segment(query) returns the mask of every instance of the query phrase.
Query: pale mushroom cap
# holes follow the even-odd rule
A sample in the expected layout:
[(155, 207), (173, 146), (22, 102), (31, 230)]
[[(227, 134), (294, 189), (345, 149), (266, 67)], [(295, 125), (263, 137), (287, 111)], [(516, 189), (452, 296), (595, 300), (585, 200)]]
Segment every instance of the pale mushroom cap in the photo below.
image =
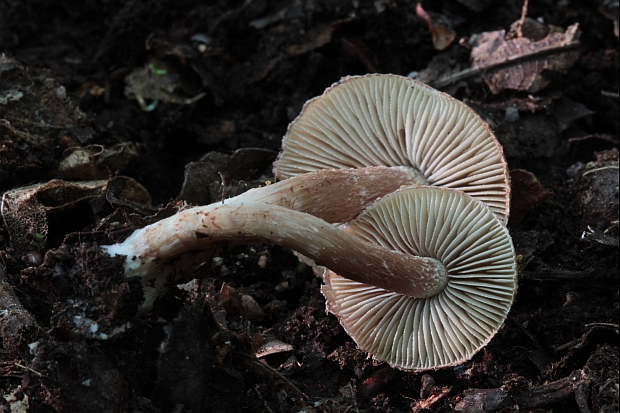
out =
[(307, 102), (298, 118), (290, 124), (283, 141), (283, 148), (275, 167), (276, 177), (283, 179), (319, 169), (337, 169), (373, 166), (409, 166), (421, 171), (430, 185), (458, 189), (484, 202), (505, 224), (508, 218), (510, 193), (509, 176), (502, 149), (489, 127), (471, 108), (450, 96), (412, 79), (394, 75), (374, 75), (347, 77), (326, 90), (324, 94)]
[(349, 233), (387, 248), (415, 255), (436, 258), (446, 266), (449, 275), (448, 284), (442, 292), (430, 298), (411, 298), (370, 285), (352, 281), (329, 271), (325, 271), (322, 291), (326, 298), (328, 310), (336, 315), (347, 332), (361, 349), (397, 368), (408, 370), (427, 370), (459, 364), (469, 359), (493, 337), (503, 323), (513, 302), (517, 286), (517, 272), (514, 250), (508, 231), (483, 203), (455, 190), (426, 187), (414, 187), (398, 191), (378, 201), (342, 229)]

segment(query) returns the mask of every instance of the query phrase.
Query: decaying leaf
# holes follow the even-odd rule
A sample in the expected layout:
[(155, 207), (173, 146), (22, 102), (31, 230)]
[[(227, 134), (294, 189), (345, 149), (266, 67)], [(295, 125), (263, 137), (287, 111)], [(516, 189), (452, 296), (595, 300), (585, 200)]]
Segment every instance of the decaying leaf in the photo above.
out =
[[(75, 182), (68, 182), (60, 180), (53, 180), (46, 183), (17, 188), (7, 192), (3, 195), (0, 210), (5, 227), (9, 233), (11, 246), (18, 251), (27, 250), (31, 248), (40, 249), (44, 248), (49, 234), (49, 230), (47, 214), (63, 212), (73, 210), (80, 204), (105, 196), (110, 182), (106, 180)], [(125, 186), (118, 196), (137, 203), (150, 203), (150, 197), (145, 189), (132, 178), (121, 178), (125, 180)]]
[(583, 117), (594, 114), (594, 112), (588, 109), (583, 103), (575, 102), (565, 97), (561, 97), (555, 107), (554, 114), (557, 120), (559, 132), (562, 132), (569, 128), (573, 122)]
[(114, 173), (121, 172), (130, 164), (139, 159), (138, 146), (135, 142), (122, 142), (115, 145), (108, 147), (101, 145), (90, 145), (82, 147), (71, 147), (66, 150), (66, 154), (59, 164), (58, 171), (62, 178), (72, 180), (83, 180), (87, 181), (107, 178), (109, 176)]
[(453, 85), (472, 77), (482, 76), (492, 93), (496, 94), (505, 89), (523, 90), (533, 93), (547, 86), (550, 80), (544, 76), (544, 72), (562, 72), (567, 70), (577, 61), (580, 32), (577, 23), (571, 26), (564, 32), (553, 26), (545, 26), (528, 18), (522, 28), (523, 37), (515, 37), (518, 21), (513, 24), (508, 34), (503, 30), (482, 33), (471, 37), (468, 43), (472, 48), (470, 57), (472, 61), (471, 67), (462, 70), (445, 52), (436, 56), (426, 70), (420, 72), (416, 78), (436, 88), (444, 88), (449, 85)]
[(255, 353), (256, 358), (262, 358), (274, 354), (282, 353), (286, 353), (290, 352), (294, 350), (293, 346), (289, 344), (276, 339), (272, 339), (266, 343), (261, 346)]
[(371, 398), (382, 392), (386, 387), (390, 381), (394, 378), (395, 374), (393, 369), (389, 368), (381, 368), (373, 373), (359, 384), (357, 388), (357, 394), (367, 398)]
[[(255, 148), (241, 148), (230, 156), (215, 152), (211, 152), (202, 157), (199, 161), (186, 164), (184, 183), (177, 199), (196, 205), (204, 205), (215, 202), (220, 199), (240, 194), (253, 186), (257, 186), (257, 182), (253, 183), (249, 181), (259, 179), (261, 175), (271, 164), (278, 154), (270, 150)], [(222, 186), (222, 178), (224, 181)]]
[[(128, 98), (134, 98), (144, 103), (144, 99), (149, 99), (154, 102), (159, 101), (187, 105), (194, 103), (205, 96), (204, 91), (193, 96), (189, 96), (184, 93), (184, 80), (173, 65), (163, 61), (159, 61), (151, 63), (146, 63), (144, 66), (136, 68), (125, 78), (126, 83), (125, 94)], [(158, 72), (152, 71), (155, 66)]]
[(477, 38), (471, 53), (472, 68), (482, 71), (487, 71), (483, 77), (491, 92), (495, 94), (505, 89), (521, 90), (534, 93), (548, 85), (550, 81), (542, 75), (543, 70), (558, 71), (565, 71), (573, 65), (578, 57), (578, 52), (575, 48), (579, 43), (580, 32), (577, 24), (573, 24), (563, 33), (550, 31), (546, 37), (538, 41), (534, 41), (526, 37), (514, 38), (507, 40), (505, 30), (481, 33)]
[(77, 179), (92, 180), (97, 178), (97, 168), (94, 160), (95, 152), (89, 148), (84, 148), (76, 147), (71, 150), (68, 155), (63, 158), (59, 164), (59, 172), (68, 179)]
[(580, 227), (584, 231), (581, 238), (605, 245), (618, 245), (619, 195), (618, 152), (615, 148), (613, 150), (603, 151), (598, 154), (596, 161), (587, 163), (579, 172), (579, 177), (575, 183), (579, 192), (576, 201), (581, 217)]

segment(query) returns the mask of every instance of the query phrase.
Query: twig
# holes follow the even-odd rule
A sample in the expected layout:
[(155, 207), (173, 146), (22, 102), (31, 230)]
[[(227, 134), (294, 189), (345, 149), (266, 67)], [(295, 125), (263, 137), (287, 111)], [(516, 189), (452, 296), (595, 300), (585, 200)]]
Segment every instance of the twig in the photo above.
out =
[(29, 367), (18, 363), (14, 363), (15, 365), (21, 368), (29, 371), (39, 376), (40, 377), (47, 377), (47, 376)]
[(585, 327), (601, 327), (615, 329), (617, 333), (620, 327), (620, 325), (619, 324), (609, 323), (603, 323), (598, 322), (594, 323), (590, 323), (585, 325)]
[(619, 94), (618, 92), (604, 91), (603, 89), (601, 92), (601, 95), (605, 97), (609, 97), (618, 99), (620, 95)]
[(528, 10), (529, 0), (524, 0), (524, 3), (522, 7), (521, 16), (519, 23), (517, 27), (517, 37), (519, 38), (523, 37), (522, 29), (525, 23), (527, 12)]
[(618, 324), (608, 323), (592, 323), (584, 325), (588, 330), (578, 338), (570, 341), (570, 342), (554, 347), (553, 350), (557, 353), (573, 350), (583, 349), (586, 344), (588, 344), (589, 336), (595, 332), (599, 333), (603, 331), (608, 331), (614, 332), (618, 335)]
[(609, 165), (607, 166), (606, 166), (589, 170), (582, 174), (584, 175), (581, 176), (586, 176), (586, 175), (604, 170), (611, 169), (619, 169), (619, 166), (617, 165)]
[(218, 171), (218, 173), (221, 179), (221, 203), (224, 204), (225, 202), (226, 189), (226, 185), (225, 178), (222, 173)]
[(591, 277), (595, 270), (571, 271), (555, 269), (550, 269), (548, 270), (541, 270), (534, 272), (524, 272), (523, 277), (529, 279), (538, 281), (542, 281), (576, 279), (587, 278)]
[[(520, 331), (529, 338), (532, 343), (535, 347), (542, 348), (539, 343), (537, 339), (535, 337), (523, 324), (519, 322), (513, 317), (509, 315), (508, 318), (517, 328)], [(524, 349), (529, 352), (530, 351), (532, 351), (526, 348), (522, 347)], [(513, 351), (514, 349), (516, 347), (513, 347)], [(515, 346), (518, 347), (520, 346)]]
[(256, 365), (261, 367), (267, 370), (278, 377), (292, 390), (299, 396), (305, 400), (310, 402), (310, 397), (306, 395), (298, 388), (287, 378), (275, 369), (267, 364), (261, 362), (253, 356), (245, 353), (240, 353)]
[(25, 119), (17, 118), (10, 116), (6, 116), (6, 119), (32, 125), (43, 128), (47, 128), (60, 129), (66, 128), (66, 126), (49, 125), (42, 123), (37, 122), (29, 121)]
[(265, 408), (268, 412), (269, 413), (276, 413), (271, 408), (268, 403), (264, 398), (261, 393), (258, 387), (260, 386), (256, 385), (253, 389), (255, 392), (258, 398), (262, 401)]
[(528, 410), (550, 405), (562, 401), (574, 393), (578, 386), (588, 383), (588, 380), (583, 378), (581, 370), (575, 370), (569, 376), (543, 385), (521, 390), (512, 390), (503, 386), (499, 388), (489, 389), (474, 389), (466, 390), (463, 399), (456, 404), (456, 410), (461, 411), (481, 411), (480, 406), (484, 407), (491, 406), (496, 407), (501, 405), (514, 407), (521, 410)]

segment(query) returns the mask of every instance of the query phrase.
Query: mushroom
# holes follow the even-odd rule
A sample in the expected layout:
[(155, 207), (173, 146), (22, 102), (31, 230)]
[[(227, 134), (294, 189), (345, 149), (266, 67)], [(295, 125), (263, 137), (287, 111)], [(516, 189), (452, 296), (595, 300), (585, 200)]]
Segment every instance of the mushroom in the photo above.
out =
[(322, 291), (327, 300), (327, 309), (339, 318), (341, 324), (361, 349), (399, 369), (418, 371), (456, 365), (467, 360), (488, 343), (502, 325), (513, 302), (517, 286), (517, 274), (514, 250), (508, 231), (481, 202), (455, 190), (440, 190), (429, 187), (419, 187), (399, 191), (382, 199), (355, 219), (342, 227), (344, 232), (385, 248), (413, 255), (436, 259), (444, 265), (448, 273), (447, 284), (439, 293), (424, 297), (414, 297), (387, 290), (371, 283), (361, 283), (352, 279), (346, 274), (325, 269)]
[(222, 243), (237, 244), (265, 241), (296, 250), (331, 270), (325, 271), (323, 292), (327, 299), (327, 308), (336, 315), (348, 333), (362, 349), (398, 368), (410, 370), (432, 369), (457, 364), (469, 358), (490, 340), (502, 324), (513, 301), (517, 283), (514, 250), (507, 230), (484, 204), (459, 191), (432, 187), (406, 187), (390, 194), (371, 205), (358, 217), (339, 228), (314, 216), (278, 205), (240, 201), (236, 197), (224, 203), (186, 209), (173, 216), (136, 231), (122, 243), (102, 247), (110, 256), (125, 255), (125, 275), (141, 277), (147, 294), (143, 309), (148, 309), (170, 279), (161, 276), (161, 268), (176, 258), (199, 249), (207, 249), (215, 254)]
[(364, 76), (346, 77), (326, 90), (324, 94), (307, 102), (299, 116), (290, 124), (283, 141), (283, 149), (275, 165), (274, 171), (278, 179), (285, 179), (319, 169), (346, 168), (360, 168), (376, 165), (409, 167), (420, 184), (458, 189), (484, 202), (506, 224), (509, 212), (510, 187), (508, 170), (501, 146), (486, 123), (468, 106), (448, 95), (412, 79), (400, 76), (372, 74)]
[[(263, 241), (293, 249), (315, 261), (319, 265), (324, 265), (351, 279), (364, 283), (371, 284), (412, 297), (424, 297), (433, 296), (443, 289), (448, 279), (446, 269), (442, 263), (433, 257), (416, 256), (378, 246), (360, 239), (315, 216), (278, 205), (248, 201), (240, 197), (231, 199), (224, 203), (186, 209), (170, 217), (135, 231), (123, 242), (101, 247), (110, 256), (125, 256), (125, 277), (140, 277), (144, 291), (145, 300), (139, 310), (142, 314), (151, 309), (156, 298), (166, 291), (169, 286), (176, 281), (174, 269), (185, 268), (196, 263), (189, 253), (199, 250), (207, 250), (208, 254), (215, 255), (223, 244), (245, 244)], [(189, 256), (189, 265), (175, 261)], [(204, 253), (197, 257), (204, 261)]]

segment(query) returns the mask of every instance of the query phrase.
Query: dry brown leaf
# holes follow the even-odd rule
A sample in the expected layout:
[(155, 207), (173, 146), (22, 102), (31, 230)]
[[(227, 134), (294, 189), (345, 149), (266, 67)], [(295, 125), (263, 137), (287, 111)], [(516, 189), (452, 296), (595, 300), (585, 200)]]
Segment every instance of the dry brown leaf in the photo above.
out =
[(255, 353), (255, 356), (259, 359), (269, 355), (281, 353), (286, 353), (290, 352), (294, 350), (293, 346), (289, 344), (276, 339), (273, 339), (262, 345)]
[(533, 173), (522, 169), (515, 169), (510, 172), (512, 187), (511, 208), (510, 225), (517, 225), (521, 222), (527, 213), (532, 211), (537, 206), (552, 197), (552, 193), (544, 189)]
[(443, 50), (453, 42), (456, 36), (456, 33), (448, 27), (437, 22), (437, 16), (431, 15), (425, 11), (420, 3), (417, 3), (415, 11), (418, 18), (423, 25), (428, 28), (432, 35), (433, 46), (437, 50)]
[(438, 25), (434, 25), (431, 31), (432, 35), (433, 43), (435, 50), (442, 50), (449, 46), (454, 40), (457, 34), (452, 30), (444, 26)]
[(577, 24), (573, 24), (563, 33), (552, 32), (540, 41), (533, 41), (525, 37), (515, 38), (505, 41), (505, 30), (480, 33), (471, 53), (472, 69), (486, 71), (484, 78), (492, 93), (496, 94), (505, 89), (523, 90), (532, 93), (536, 92), (548, 85), (550, 80), (541, 75), (543, 70), (558, 71), (565, 71), (573, 65), (579, 56), (576, 47), (579, 43), (580, 32)]

